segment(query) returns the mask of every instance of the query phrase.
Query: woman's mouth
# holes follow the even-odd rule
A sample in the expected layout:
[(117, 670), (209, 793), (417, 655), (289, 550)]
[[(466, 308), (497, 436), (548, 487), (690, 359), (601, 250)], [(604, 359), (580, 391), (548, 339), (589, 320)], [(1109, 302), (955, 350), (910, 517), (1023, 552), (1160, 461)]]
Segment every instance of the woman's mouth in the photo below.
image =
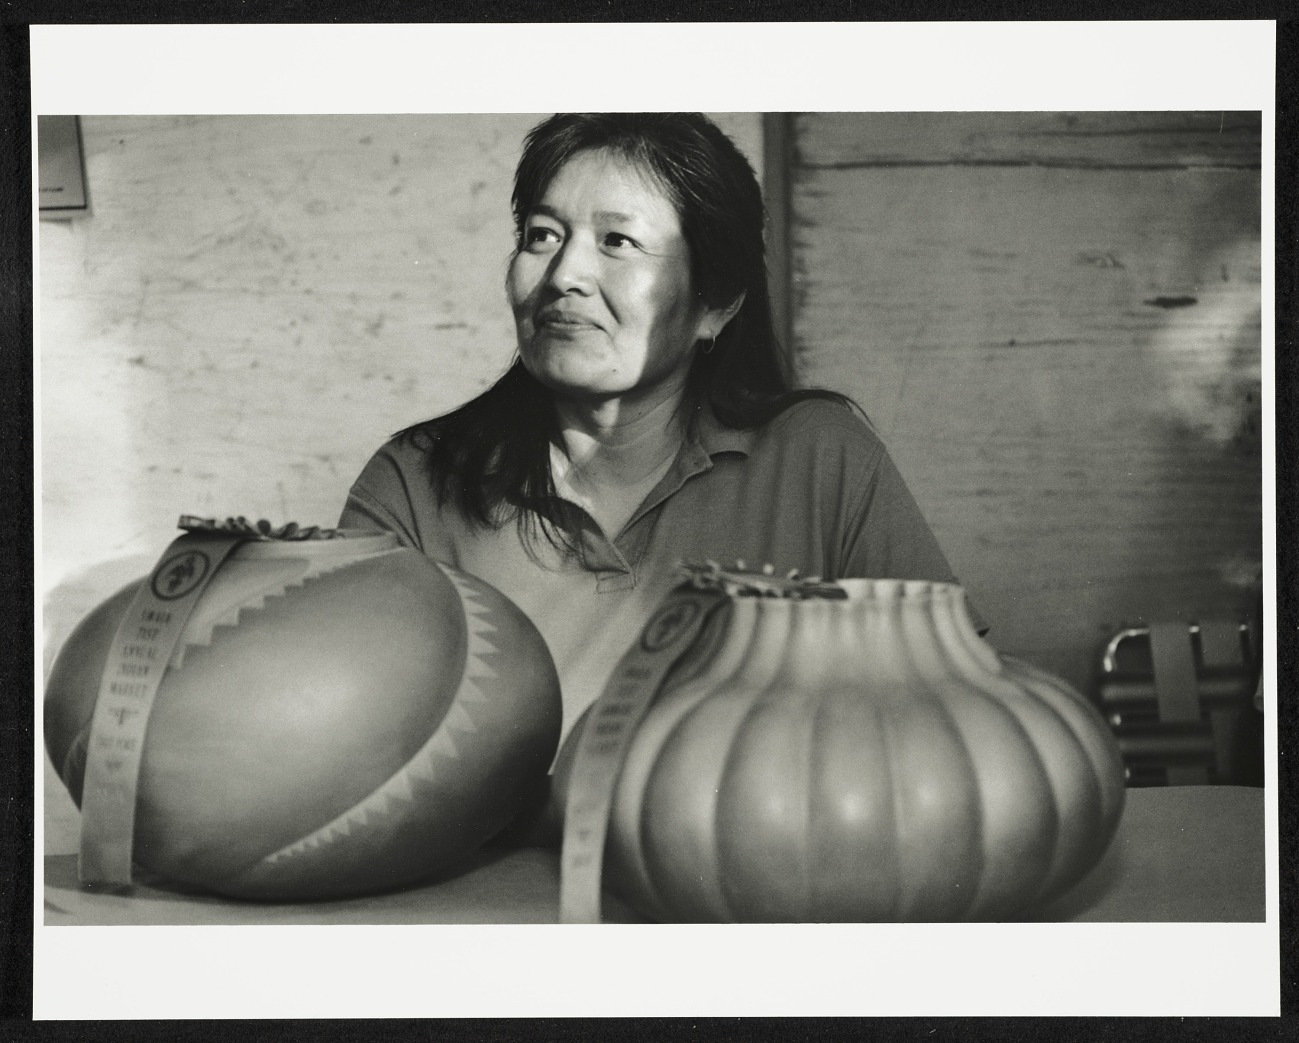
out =
[(549, 312), (539, 316), (537, 322), (537, 329), (558, 333), (574, 333), (598, 329), (597, 324), (581, 317), (565, 313)]

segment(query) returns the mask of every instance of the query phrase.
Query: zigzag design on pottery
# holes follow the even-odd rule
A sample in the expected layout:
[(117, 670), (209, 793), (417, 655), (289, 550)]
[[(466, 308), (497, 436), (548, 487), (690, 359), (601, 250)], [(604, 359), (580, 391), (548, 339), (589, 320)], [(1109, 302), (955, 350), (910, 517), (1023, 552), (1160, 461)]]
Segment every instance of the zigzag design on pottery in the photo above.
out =
[(497, 676), (490, 662), (504, 653), (489, 638), (499, 630), (490, 620), (491, 608), (483, 601), (478, 587), (461, 572), (438, 565), (460, 594), (466, 624), (467, 644), (464, 674), (445, 718), (420, 750), (388, 780), (346, 812), (298, 841), (264, 857), (260, 866), (282, 865), (285, 860), (312, 853), (361, 831), (382, 829), (414, 800), (417, 790), (432, 784), (437, 777), (443, 762), (460, 757), (452, 735), (476, 732), (477, 728), (471, 710), (486, 703), (490, 698), (482, 685)]
[(239, 627), (243, 614), (264, 610), (268, 598), (283, 597), (303, 587), (309, 582), (365, 558), (337, 559), (323, 559), (314, 563), (306, 558), (288, 558), (277, 561), (262, 559), (251, 562), (232, 557), (221, 568), (222, 581), (227, 593), (223, 600), (233, 599), (235, 603), (224, 611), (206, 607), (201, 599), (187, 623), (182, 640), (178, 642), (169, 661), (169, 669), (176, 670), (182, 669), (186, 650), (192, 647), (210, 647), (216, 628)]

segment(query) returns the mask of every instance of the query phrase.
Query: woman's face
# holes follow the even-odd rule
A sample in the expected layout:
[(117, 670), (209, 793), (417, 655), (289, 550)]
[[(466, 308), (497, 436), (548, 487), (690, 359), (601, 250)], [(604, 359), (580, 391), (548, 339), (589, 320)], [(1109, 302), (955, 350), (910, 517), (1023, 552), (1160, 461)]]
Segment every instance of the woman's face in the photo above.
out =
[(507, 284), (523, 364), (539, 381), (562, 396), (593, 401), (676, 393), (683, 387), (697, 339), (715, 336), (714, 316), (692, 293), (689, 254), (675, 207), (653, 180), (621, 157), (604, 150), (577, 153), (556, 173), (526, 220), (521, 247), (511, 264)]

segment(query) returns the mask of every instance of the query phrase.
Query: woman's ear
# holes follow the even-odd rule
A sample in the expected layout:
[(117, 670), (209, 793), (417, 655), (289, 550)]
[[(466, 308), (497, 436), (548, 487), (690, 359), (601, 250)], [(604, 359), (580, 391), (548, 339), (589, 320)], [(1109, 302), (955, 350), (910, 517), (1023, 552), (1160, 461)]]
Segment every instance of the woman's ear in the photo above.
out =
[(745, 292), (741, 292), (727, 306), (709, 309), (701, 322), (699, 339), (715, 339), (741, 308), (745, 299)]

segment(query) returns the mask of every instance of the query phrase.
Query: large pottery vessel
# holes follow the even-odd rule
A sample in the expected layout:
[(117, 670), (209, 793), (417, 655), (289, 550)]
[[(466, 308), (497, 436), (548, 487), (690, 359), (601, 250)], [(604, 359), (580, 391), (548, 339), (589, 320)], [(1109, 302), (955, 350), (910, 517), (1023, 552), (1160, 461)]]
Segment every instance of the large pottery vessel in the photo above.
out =
[[(169, 551), (152, 577), (124, 589), (85, 618), (60, 651), (45, 687), (45, 742), (53, 763), (83, 812), (82, 863), (123, 842), (137, 867), (228, 895), (261, 899), (319, 899), (387, 889), (434, 876), (462, 859), (507, 824), (545, 775), (559, 741), (561, 710), (555, 667), (541, 637), (523, 613), (491, 586), (400, 545), (392, 535), (329, 533), (327, 538), (247, 538), (211, 569), (174, 648), (165, 657), (150, 643), (172, 604), (211, 564), (203, 551)], [(89, 839), (84, 787), (134, 792), (123, 826), (100, 826), (129, 834)], [(96, 701), (129, 698), (152, 671), (156, 688), (143, 725), (124, 704), (96, 720)], [(140, 611), (141, 584), (152, 585), (154, 606)], [(132, 753), (139, 757), (134, 779), (120, 765)], [(111, 781), (91, 785), (96, 770)]]
[(1099, 860), (1115, 832), (1125, 796), (1117, 748), (1101, 716), (1077, 692), (1045, 673), (997, 654), (974, 630), (959, 586), (932, 582), (854, 579), (827, 584), (723, 572), (703, 567), (666, 602), (560, 755), (555, 790), (567, 802), (564, 849), (566, 920), (592, 920), (587, 881), (598, 876), (599, 852), (591, 849), (607, 828), (603, 882), (646, 915), (664, 921), (945, 921), (1013, 918), (1067, 890)]

